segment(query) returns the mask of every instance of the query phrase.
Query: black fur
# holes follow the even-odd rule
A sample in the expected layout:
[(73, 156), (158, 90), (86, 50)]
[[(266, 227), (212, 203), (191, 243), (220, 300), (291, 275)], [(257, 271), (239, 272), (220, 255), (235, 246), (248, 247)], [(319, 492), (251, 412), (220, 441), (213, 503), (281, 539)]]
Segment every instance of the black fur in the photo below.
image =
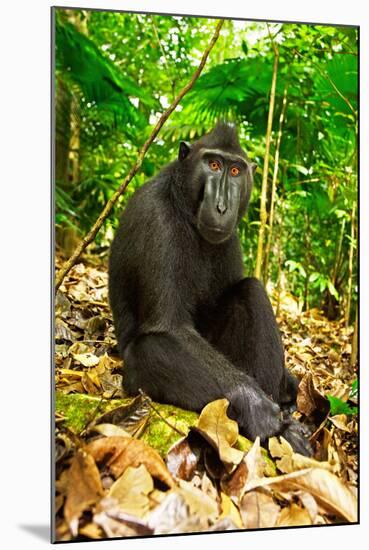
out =
[[(136, 394), (140, 388), (155, 400), (174, 404), (187, 409), (199, 411), (212, 400), (227, 397), (230, 402), (229, 415), (237, 420), (243, 433), (252, 439), (259, 435), (262, 441), (272, 435), (283, 434), (300, 453), (311, 454), (302, 426), (281, 411), (294, 405), (298, 383), (284, 367), (284, 355), (280, 335), (270, 302), (259, 280), (244, 277), (240, 245), (235, 226), (246, 210), (251, 191), (253, 167), (240, 146), (234, 127), (223, 124), (191, 146), (182, 143), (178, 159), (167, 166), (152, 180), (140, 188), (129, 201), (111, 248), (109, 275), (109, 291), (119, 349), (124, 361), (124, 386), (129, 393)], [(229, 200), (225, 217), (214, 215), (211, 192), (218, 190), (222, 184), (226, 199), (232, 187), (239, 201)], [(224, 171), (214, 174), (209, 171), (204, 151), (215, 149), (224, 153)], [(202, 232), (201, 216), (214, 216), (222, 230), (220, 242), (211, 242), (218, 234)], [(230, 177), (229, 168), (234, 163), (232, 155), (245, 159), (237, 180)], [(222, 224), (227, 217), (235, 222)]]

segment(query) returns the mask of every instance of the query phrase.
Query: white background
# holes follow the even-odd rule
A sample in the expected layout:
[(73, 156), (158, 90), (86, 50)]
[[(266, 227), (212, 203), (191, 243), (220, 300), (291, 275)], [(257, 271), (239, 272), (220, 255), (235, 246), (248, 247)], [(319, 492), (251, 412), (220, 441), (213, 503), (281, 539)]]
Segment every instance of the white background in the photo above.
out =
[[(0, 277), (1, 329), (0, 406), (0, 544), (3, 548), (30, 549), (45, 547), (48, 543), (50, 487), (49, 479), (50, 363), (50, 78), (50, 0), (9, 0), (0, 10), (0, 70), (1, 190), (0, 215), (2, 243)], [(360, 549), (367, 545), (369, 537), (368, 414), (368, 286), (368, 239), (368, 127), (368, 92), (369, 17), (365, 12), (366, 1), (312, 0), (303, 3), (296, 0), (258, 0), (254, 2), (227, 0), (224, 4), (213, 0), (88, 0), (59, 2), (63, 5), (206, 15), (213, 15), (294, 21), (361, 24), (361, 136), (361, 342), (361, 526), (319, 528), (146, 539), (79, 544), (78, 548), (86, 548), (94, 544), (94, 548), (168, 548), (174, 544), (178, 549), (208, 545), (215, 547), (254, 548), (258, 547), (312, 549), (319, 548)], [(76, 549), (76, 542), (67, 546)]]

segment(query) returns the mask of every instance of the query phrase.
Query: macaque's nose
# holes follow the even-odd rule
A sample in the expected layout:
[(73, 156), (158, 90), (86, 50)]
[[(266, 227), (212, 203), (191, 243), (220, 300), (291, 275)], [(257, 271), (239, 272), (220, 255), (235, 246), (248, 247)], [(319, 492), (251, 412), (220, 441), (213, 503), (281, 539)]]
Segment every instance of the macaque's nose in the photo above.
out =
[(219, 200), (217, 205), (217, 209), (220, 214), (222, 215), (226, 212), (227, 208), (223, 200)]

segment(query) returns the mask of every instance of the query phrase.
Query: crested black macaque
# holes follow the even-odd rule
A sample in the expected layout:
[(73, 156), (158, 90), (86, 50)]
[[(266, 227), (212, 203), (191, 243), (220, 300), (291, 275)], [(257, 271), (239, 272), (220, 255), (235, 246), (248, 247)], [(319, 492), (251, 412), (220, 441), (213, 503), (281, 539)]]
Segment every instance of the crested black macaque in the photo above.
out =
[(283, 435), (297, 452), (310, 455), (311, 451), (304, 427), (290, 416), (288, 411), (296, 401), (297, 381), (284, 367), (284, 355), (280, 334), (270, 302), (261, 283), (256, 278), (244, 278), (241, 249), (236, 229), (248, 206), (255, 167), (240, 146), (235, 126), (219, 122), (215, 129), (191, 145), (185, 142), (180, 142), (178, 159), (164, 167), (158, 175), (135, 192), (125, 210), (111, 248), (109, 272), (109, 296), (120, 353), (124, 361), (124, 387), (131, 394), (137, 394), (140, 388), (156, 401), (169, 403), (191, 410), (199, 411), (209, 402), (225, 396), (229, 401), (228, 415), (237, 421), (242, 431), (250, 440), (260, 436), (262, 442), (272, 435)]

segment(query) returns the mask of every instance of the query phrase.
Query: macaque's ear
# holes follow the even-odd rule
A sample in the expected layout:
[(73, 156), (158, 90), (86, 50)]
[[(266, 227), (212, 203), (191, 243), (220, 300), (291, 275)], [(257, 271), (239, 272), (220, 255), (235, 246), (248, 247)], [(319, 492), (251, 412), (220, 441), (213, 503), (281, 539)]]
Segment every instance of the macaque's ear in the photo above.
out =
[(191, 148), (191, 146), (188, 142), (182, 141), (181, 141), (179, 146), (178, 159), (182, 161), (183, 160), (187, 157), (190, 152)]
[(252, 175), (254, 175), (255, 172), (257, 167), (257, 164), (253, 162), (253, 163), (250, 164), (250, 170)]

